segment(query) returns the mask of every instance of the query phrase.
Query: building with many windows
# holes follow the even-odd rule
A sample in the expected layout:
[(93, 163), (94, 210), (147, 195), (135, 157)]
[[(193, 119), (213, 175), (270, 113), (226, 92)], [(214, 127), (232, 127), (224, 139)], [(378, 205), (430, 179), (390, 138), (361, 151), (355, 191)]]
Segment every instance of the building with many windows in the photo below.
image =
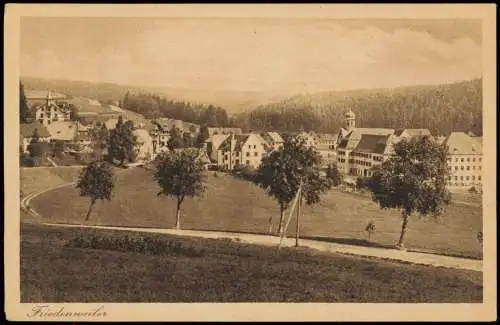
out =
[(259, 168), (263, 157), (268, 151), (272, 149), (268, 143), (258, 134), (254, 133), (237, 135), (234, 134), (228, 135), (226, 139), (222, 141), (217, 150), (217, 157), (216, 161), (218, 166), (228, 170), (232, 170), (239, 167), (248, 166), (255, 168)]
[(67, 103), (57, 103), (55, 98), (53, 96), (51, 91), (48, 91), (46, 97), (45, 102), (35, 106), (33, 110), (35, 113), (35, 119), (45, 126), (47, 126), (56, 121), (67, 121), (71, 120), (73, 112), (73, 106)]
[(339, 171), (347, 175), (360, 176), (369, 177), (373, 175), (373, 168), (380, 165), (392, 155), (394, 154), (394, 145), (404, 139), (410, 139), (415, 137), (431, 135), (428, 129), (399, 129), (377, 128), (357, 128), (355, 121), (356, 116), (350, 109), (345, 115), (347, 127), (341, 129), (337, 136), (337, 143), (336, 147), (337, 157), (337, 164)]
[(473, 186), (477, 187), (481, 187), (482, 183), (482, 158), (483, 154), (482, 149), (482, 137), (477, 137), (471, 136), (463, 132), (452, 132), (445, 140), (449, 151), (447, 160), (450, 170), (450, 174), (447, 180), (447, 184), (452, 187), (465, 187), (469, 188)]

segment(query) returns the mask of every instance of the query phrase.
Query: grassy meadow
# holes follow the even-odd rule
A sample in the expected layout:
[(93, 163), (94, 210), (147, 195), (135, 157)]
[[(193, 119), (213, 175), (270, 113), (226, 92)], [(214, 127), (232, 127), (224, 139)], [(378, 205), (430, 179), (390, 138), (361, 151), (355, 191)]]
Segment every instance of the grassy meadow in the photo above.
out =
[[(458, 270), (369, 259), (361, 257), (322, 253), (304, 248), (283, 248), (278, 255), (275, 249), (262, 246), (236, 243), (226, 239), (206, 239), (157, 234), (122, 233), (108, 230), (51, 227), (34, 224), (21, 224), (21, 303), (88, 302), (119, 303), (132, 302), (413, 302), (460, 302), (465, 303), (482, 302), (482, 272)], [(165, 249), (138, 252), (137, 248), (146, 242), (154, 242)], [(201, 253), (194, 255), (186, 254), (190, 247), (202, 247)], [(82, 245), (78, 238), (85, 238), (90, 245)], [(107, 244), (99, 247), (98, 242)]]
[(81, 169), (81, 166), (69, 167), (48, 167), (26, 168), (20, 169), (20, 183), (21, 191), (25, 194), (44, 190), (70, 182), (76, 181), (77, 178)]
[[(269, 229), (269, 218), (273, 216), (273, 226), (276, 231), (279, 218), (279, 211), (277, 203), (265, 195), (264, 191), (252, 184), (221, 173), (216, 177), (211, 172), (207, 174), (207, 191), (202, 199), (186, 199), (183, 205), (181, 227), (185, 229), (218, 230), (265, 233)], [(324, 196), (322, 202), (313, 206), (304, 206), (300, 224), (302, 237), (315, 237), (334, 241), (350, 243), (366, 242), (365, 227), (370, 220), (374, 221), (376, 229), (371, 241), (379, 245), (392, 245), (397, 241), (400, 230), (400, 214), (396, 211), (381, 210), (367, 195), (352, 194), (333, 190)], [(86, 224), (145, 227), (172, 228), (175, 223), (175, 199), (157, 196), (159, 189), (152, 179), (151, 172), (140, 168), (135, 168), (116, 175), (116, 187), (111, 201), (97, 202), (90, 219)], [(482, 229), (482, 206), (478, 207), (457, 203), (446, 207), (445, 213), (439, 219), (412, 217), (409, 222), (409, 228), (405, 238), (405, 244), (410, 249), (476, 258), (482, 258), (482, 248), (476, 238), (476, 233)], [(34, 199), (31, 204), (44, 218), (45, 222), (76, 223), (84, 223), (84, 217), (89, 205), (89, 199), (80, 197), (78, 191), (70, 186), (47, 192)], [(295, 229), (295, 220), (289, 224), (288, 233), (292, 235)]]

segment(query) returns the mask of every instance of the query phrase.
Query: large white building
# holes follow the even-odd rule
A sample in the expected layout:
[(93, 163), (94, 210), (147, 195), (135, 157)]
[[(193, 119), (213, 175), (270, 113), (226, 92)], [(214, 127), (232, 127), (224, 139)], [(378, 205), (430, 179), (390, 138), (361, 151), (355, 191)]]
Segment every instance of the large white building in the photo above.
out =
[(45, 126), (49, 125), (53, 122), (60, 121), (58, 122), (66, 121), (70, 121), (73, 113), (73, 109), (71, 105), (67, 103), (56, 103), (56, 99), (53, 97), (53, 93), (50, 91), (48, 91), (44, 102), (38, 105), (34, 104), (35, 119)]
[(233, 134), (228, 135), (226, 139), (222, 141), (217, 150), (217, 157), (216, 161), (218, 166), (228, 170), (232, 170), (239, 167), (248, 166), (255, 168), (259, 168), (263, 157), (268, 151), (272, 149), (268, 143), (258, 134), (254, 133), (238, 135)]
[(482, 186), (482, 158), (483, 154), (482, 149), (482, 137), (474, 137), (462, 132), (453, 132), (444, 140), (448, 147), (448, 165), (450, 169), (450, 174), (447, 180), (447, 184), (452, 187), (464, 187), (469, 188), (473, 186), (478, 187)]
[(399, 129), (377, 128), (357, 128), (355, 120), (357, 116), (350, 110), (345, 114), (346, 122), (346, 129), (342, 128), (339, 132), (337, 138), (337, 165), (340, 171), (347, 175), (359, 176), (372, 177), (373, 167), (380, 165), (393, 154), (393, 148), (395, 144), (403, 139), (409, 139), (418, 136), (426, 136), (431, 134), (428, 129)]

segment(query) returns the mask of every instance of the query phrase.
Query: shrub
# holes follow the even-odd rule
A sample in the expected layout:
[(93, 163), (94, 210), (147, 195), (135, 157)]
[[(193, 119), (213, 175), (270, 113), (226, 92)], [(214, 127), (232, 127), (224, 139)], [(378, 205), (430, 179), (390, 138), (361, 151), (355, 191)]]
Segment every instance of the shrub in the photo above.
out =
[(362, 190), (367, 188), (368, 186), (369, 179), (367, 177), (359, 176), (356, 180), (356, 186), (358, 190)]
[(174, 256), (179, 256), (198, 257), (204, 255), (204, 247), (198, 242), (183, 243), (179, 240), (139, 235), (132, 235), (127, 234), (119, 236), (105, 236), (99, 235), (83, 236), (79, 234), (67, 242), (66, 247), (78, 248), (111, 250), (123, 252), (130, 252), (151, 255)]

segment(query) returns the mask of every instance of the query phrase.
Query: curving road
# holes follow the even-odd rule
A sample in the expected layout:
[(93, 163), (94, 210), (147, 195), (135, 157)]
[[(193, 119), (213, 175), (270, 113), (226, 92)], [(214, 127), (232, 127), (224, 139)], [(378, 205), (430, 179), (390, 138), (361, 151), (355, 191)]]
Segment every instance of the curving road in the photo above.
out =
[[(328, 252), (355, 255), (382, 259), (441, 267), (469, 270), (482, 272), (483, 266), (483, 261), (479, 260), (455, 257), (433, 254), (384, 248), (350, 245), (307, 239), (300, 239), (301, 246)], [(40, 224), (48, 226), (89, 228), (139, 232), (148, 233), (159, 233), (186, 236), (209, 238), (229, 238), (238, 242), (270, 246), (278, 246), (280, 238), (275, 236), (227, 232), (221, 231), (205, 231), (147, 228), (79, 225), (71, 224), (47, 223), (40, 220)], [(35, 210), (29, 207), (30, 201), (39, 195), (54, 189), (75, 184), (75, 182), (64, 184), (38, 192), (29, 194), (21, 200), (21, 206), (29, 211), (39, 219), (43, 218)], [(286, 247), (295, 245), (295, 238), (285, 238), (282, 246)]]

